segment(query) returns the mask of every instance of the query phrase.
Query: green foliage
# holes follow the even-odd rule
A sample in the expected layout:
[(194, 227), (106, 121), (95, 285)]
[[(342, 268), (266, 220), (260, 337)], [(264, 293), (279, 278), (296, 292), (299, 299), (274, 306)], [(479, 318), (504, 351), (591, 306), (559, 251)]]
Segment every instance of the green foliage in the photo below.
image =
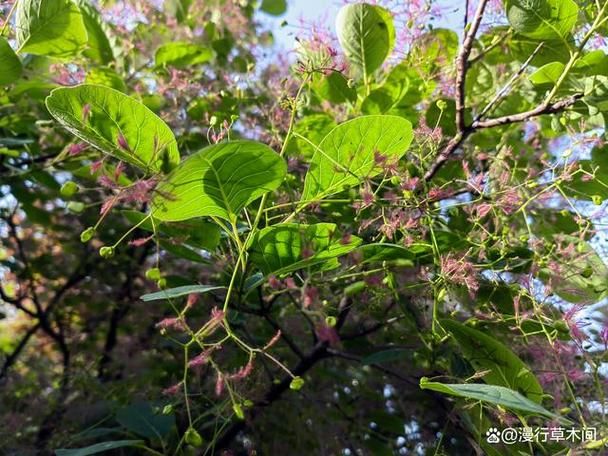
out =
[(18, 4), (16, 16), (16, 36), (19, 52), (65, 58), (72, 56), (82, 50), (88, 41), (88, 35), (81, 12), (77, 5), (70, 0), (20, 0)]
[(0, 37), (0, 66), (3, 70), (0, 74), (0, 85), (4, 85), (9, 84), (17, 80), (21, 76), (22, 70), (21, 62), (4, 37)]
[(184, 42), (171, 42), (163, 45), (158, 48), (155, 55), (155, 62), (157, 66), (172, 66), (178, 68), (186, 68), (194, 65), (198, 65), (209, 62), (213, 57), (213, 52), (211, 49), (195, 44)]
[[(439, 454), (561, 454), (572, 449), (563, 442), (498, 447), (485, 442), (488, 428), (542, 426), (548, 419), (575, 426), (598, 426), (600, 440), (571, 447), (600, 446), (607, 426), (594, 409), (603, 396), (606, 338), (604, 297), (608, 296), (608, 271), (601, 242), (608, 185), (606, 135), (608, 56), (598, 46), (608, 33), (606, 4), (568, 0), (504, 0), (504, 11), (488, 3), (482, 18), (469, 15), (464, 29), (444, 15), (443, 2), (398, 7), (389, 1), (345, 4), (328, 34), (316, 27), (298, 34), (295, 60), (278, 52), (274, 26), (290, 26), (285, 0), (199, 2), (170, 0), (152, 6), (140, 1), (19, 0), (0, 36), (0, 333), (0, 410), (0, 453), (56, 452), (60, 455), (233, 453), (288, 454), (340, 454), (347, 445), (378, 456), (403, 451)], [(401, 447), (404, 425), (427, 430), (409, 433)]]
[(224, 288), (220, 286), (198, 285), (189, 285), (166, 289), (157, 292), (146, 294), (141, 296), (140, 299), (146, 302), (160, 300), (171, 299), (191, 294), (200, 294)]
[(331, 269), (339, 266), (337, 258), (350, 252), (360, 244), (361, 240), (353, 235), (343, 240), (335, 224), (327, 223), (314, 224), (316, 225), (292, 224), (283, 224), (265, 228), (256, 233), (251, 242), (250, 250), (251, 260), (266, 274), (284, 275), (300, 269), (310, 268), (319, 264), (324, 269)]
[(441, 324), (456, 340), (465, 357), (477, 371), (486, 372), (481, 378), (488, 384), (502, 386), (518, 392), (535, 402), (542, 403), (543, 390), (535, 376), (525, 364), (506, 346), (493, 337), (475, 329), (465, 326), (453, 320), (440, 320)]
[(132, 98), (116, 90), (106, 87), (91, 85), (83, 85), (75, 87), (54, 89), (47, 99), (46, 105), (50, 113), (69, 131), (98, 149), (121, 160), (135, 165), (143, 169), (157, 172), (167, 170), (175, 166), (179, 161), (179, 154), (173, 133), (164, 122), (146, 107)]
[(377, 161), (379, 154), (390, 162), (398, 159), (405, 153), (413, 138), (411, 122), (396, 116), (362, 116), (355, 119), (342, 123), (329, 132), (318, 145), (310, 163), (310, 168), (306, 176), (302, 198), (303, 202), (318, 200), (339, 192), (349, 187), (356, 185), (365, 179), (374, 177), (382, 172), (382, 168)]
[(391, 14), (385, 9), (381, 7), (364, 3), (344, 5), (336, 18), (336, 27), (339, 41), (349, 61), (361, 76), (365, 78), (379, 68), (385, 60), (393, 48), (395, 40), (395, 32)]
[(572, 32), (578, 18), (579, 9), (576, 3), (572, 0), (505, 0), (505, 7), (509, 22), (515, 31), (527, 37), (539, 40), (556, 40), (565, 38)]
[(176, 168), (158, 187), (158, 195), (153, 202), (153, 216), (162, 221), (178, 221), (203, 216), (216, 216), (230, 221), (234, 219), (242, 209), (266, 193), (279, 187), (286, 174), (286, 165), (279, 155), (266, 145), (251, 141), (233, 141), (210, 146), (189, 157)]
[(553, 419), (564, 421), (568, 420), (561, 419), (538, 404), (528, 399), (516, 391), (500, 386), (480, 384), (447, 384), (429, 381), (426, 377), (420, 380), (420, 387), (453, 396), (476, 400), (485, 403), (502, 406), (508, 409)]
[(287, 4), (286, 0), (262, 0), (260, 7), (261, 10), (267, 13), (275, 16), (279, 16), (285, 13), (287, 9)]

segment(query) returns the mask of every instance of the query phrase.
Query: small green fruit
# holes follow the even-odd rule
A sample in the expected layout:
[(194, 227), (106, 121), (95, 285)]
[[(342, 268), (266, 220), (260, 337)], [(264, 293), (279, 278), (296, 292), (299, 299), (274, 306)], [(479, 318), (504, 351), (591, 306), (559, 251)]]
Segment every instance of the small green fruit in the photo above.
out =
[(190, 427), (186, 432), (184, 436), (184, 439), (186, 443), (193, 446), (194, 447), (201, 447), (203, 444), (203, 440), (201, 436), (194, 428)]
[(602, 197), (599, 195), (593, 195), (592, 198), (593, 203), (598, 206), (602, 204)]
[(101, 257), (105, 258), (109, 258), (113, 257), (115, 252), (114, 247), (108, 246), (104, 246), (99, 249), (99, 253)]
[(165, 415), (169, 415), (173, 413), (173, 408), (172, 404), (169, 404), (165, 406), (164, 407), (162, 410), (162, 414)]
[(79, 188), (79, 187), (75, 182), (71, 181), (67, 181), (61, 186), (60, 190), (60, 194), (64, 197), (68, 198), (72, 196), (78, 192)]
[(83, 231), (80, 235), (80, 238), (81, 242), (85, 243), (92, 239), (95, 233), (95, 229), (93, 227), (89, 227)]
[(67, 208), (72, 212), (76, 213), (80, 213), (84, 210), (85, 206), (82, 202), (77, 202), (73, 201), (68, 203)]
[(157, 281), (161, 279), (161, 273), (159, 268), (151, 268), (146, 271), (145, 275), (147, 279)]
[(156, 283), (157, 283), (157, 287), (160, 289), (162, 289), (166, 288), (167, 282), (165, 278), (162, 278), (158, 279)]
[(305, 382), (303, 378), (297, 376), (292, 379), (292, 380), (290, 384), (290, 389), (296, 391), (300, 390), (303, 386)]
[(337, 323), (337, 320), (335, 316), (327, 316), (325, 320), (326, 325), (330, 327), (335, 327)]

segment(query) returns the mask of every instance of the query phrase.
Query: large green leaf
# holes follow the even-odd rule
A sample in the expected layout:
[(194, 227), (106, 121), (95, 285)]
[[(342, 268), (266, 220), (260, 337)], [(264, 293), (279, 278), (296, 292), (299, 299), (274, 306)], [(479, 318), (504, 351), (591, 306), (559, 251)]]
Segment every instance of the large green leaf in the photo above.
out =
[(558, 419), (563, 422), (568, 421), (551, 412), (517, 392), (505, 387), (492, 385), (480, 384), (446, 384), (430, 381), (424, 376), (420, 381), (420, 388), (427, 389), (450, 395), (474, 400), (501, 406), (515, 411), (526, 412), (533, 415), (542, 416), (554, 419)]
[(279, 187), (286, 174), (286, 163), (281, 157), (266, 145), (253, 141), (239, 140), (210, 146), (189, 157), (183, 162), (159, 185), (157, 195), (153, 201), (152, 206), (155, 217), (163, 221), (178, 221), (201, 216), (217, 216), (232, 221), (240, 211), (250, 203), (264, 194)]
[(103, 64), (108, 64), (114, 60), (114, 52), (107, 34), (108, 27), (102, 18), (99, 12), (90, 0), (76, 0), (80, 9), (88, 36), (88, 40), (87, 47), (83, 53), (85, 56)]
[(519, 392), (535, 402), (541, 403), (543, 394), (542, 388), (535, 376), (519, 357), (506, 346), (492, 337), (480, 331), (463, 325), (453, 320), (441, 320), (441, 325), (456, 339), (465, 357), (477, 371), (489, 371), (482, 378), (486, 383), (495, 385), (504, 386)]
[(504, 0), (508, 21), (515, 31), (530, 38), (541, 40), (554, 40), (564, 38), (570, 34), (576, 24), (578, 16), (578, 5), (572, 0)]
[(34, 54), (58, 57), (68, 57), (83, 49), (87, 42), (88, 37), (82, 15), (77, 5), (70, 0), (19, 0), (16, 15), (16, 38), (19, 51)]
[(338, 266), (337, 258), (350, 252), (361, 243), (361, 239), (354, 236), (344, 240), (334, 223), (320, 223), (315, 225), (284, 224), (267, 227), (258, 232), (252, 240), (249, 248), (251, 261), (266, 274), (282, 275), (301, 269), (324, 263), (324, 268), (329, 269)]
[(394, 46), (395, 36), (395, 31), (392, 18), (388, 11), (379, 6), (362, 3), (343, 6), (339, 12), (336, 21), (337, 32), (339, 41), (351, 65), (362, 75), (368, 75), (380, 67)]
[(119, 440), (117, 441), (113, 441), (98, 443), (87, 447), (76, 449), (59, 449), (55, 450), (55, 456), (87, 456), (125, 447), (140, 447), (144, 445), (144, 441), (140, 440)]
[(156, 172), (168, 170), (179, 162), (179, 154), (175, 138), (170, 128), (157, 116), (145, 106), (134, 99), (116, 90), (107, 87), (92, 85), (81, 85), (74, 87), (54, 89), (46, 100), (48, 110), (67, 130), (98, 149), (128, 163)]
[(167, 65), (179, 68), (185, 68), (189, 66), (202, 64), (211, 60), (214, 52), (210, 49), (196, 44), (184, 42), (170, 42), (164, 44), (157, 49), (155, 56), (155, 62), (157, 66)]
[(0, 72), (0, 85), (6, 85), (18, 80), (22, 72), (22, 66), (19, 59), (5, 38), (0, 36), (0, 68), (2, 69)]
[(382, 166), (376, 162), (377, 155), (382, 155), (388, 163), (397, 160), (406, 152), (413, 138), (412, 125), (408, 120), (397, 116), (389, 116), (374, 115), (359, 117), (341, 124), (334, 128), (319, 144), (311, 161), (310, 168), (306, 175), (302, 200), (306, 201), (320, 199), (341, 191), (346, 188), (356, 185), (366, 178), (374, 177), (382, 172)]

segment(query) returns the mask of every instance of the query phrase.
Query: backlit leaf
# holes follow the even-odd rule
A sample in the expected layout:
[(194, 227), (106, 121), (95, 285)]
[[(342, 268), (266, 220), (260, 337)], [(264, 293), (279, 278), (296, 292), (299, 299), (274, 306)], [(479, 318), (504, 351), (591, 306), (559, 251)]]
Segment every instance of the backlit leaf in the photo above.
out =
[(93, 85), (82, 85), (78, 86), (54, 89), (46, 100), (48, 110), (67, 130), (98, 149), (121, 160), (145, 169), (157, 172), (167, 170), (175, 166), (179, 161), (179, 154), (175, 138), (170, 128), (157, 116), (145, 106), (129, 96), (111, 88)]
[(252, 141), (238, 140), (209, 146), (189, 157), (176, 168), (158, 187), (157, 195), (152, 204), (155, 217), (163, 221), (178, 221), (201, 216), (214, 216), (232, 220), (244, 207), (264, 194), (277, 188), (283, 180), (286, 173), (286, 163), (281, 157), (266, 145)]

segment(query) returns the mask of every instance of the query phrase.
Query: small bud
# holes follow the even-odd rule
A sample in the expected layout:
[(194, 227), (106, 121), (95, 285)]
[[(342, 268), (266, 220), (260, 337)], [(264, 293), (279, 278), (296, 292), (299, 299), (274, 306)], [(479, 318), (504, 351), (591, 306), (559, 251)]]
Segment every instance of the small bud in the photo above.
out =
[(303, 378), (297, 376), (292, 379), (292, 380), (290, 384), (290, 389), (296, 391), (300, 390), (303, 386), (305, 382)]
[(146, 278), (150, 280), (158, 281), (161, 277), (161, 273), (159, 268), (150, 268), (152, 269), (148, 269), (145, 273)]
[(210, 126), (214, 126), (217, 125), (218, 121), (217, 117), (212, 115), (209, 122)]
[(236, 404), (236, 402), (233, 406), (233, 410), (235, 414), (236, 417), (241, 420), (244, 420), (245, 417), (244, 412), (240, 404)]
[(445, 100), (439, 100), (436, 102), (436, 106), (442, 111), (443, 111), (447, 108), (447, 104)]
[(592, 198), (593, 203), (598, 206), (602, 204), (602, 197), (599, 195), (593, 195)]
[(169, 415), (173, 413), (173, 408), (172, 404), (167, 404), (169, 405), (164, 406), (161, 413), (164, 415)]
[(160, 289), (162, 289), (166, 288), (167, 282), (165, 278), (161, 278), (155, 283), (157, 283), (157, 287)]
[(79, 188), (79, 187), (75, 182), (71, 181), (67, 181), (61, 186), (60, 190), (60, 194), (64, 197), (68, 198), (72, 196), (78, 192)]
[(81, 242), (85, 243), (92, 239), (95, 233), (95, 229), (93, 227), (89, 227), (83, 231), (80, 235), (80, 238)]
[(101, 257), (106, 258), (111, 258), (113, 255), (114, 257), (115, 250), (114, 252), (114, 247), (108, 246), (104, 246), (99, 249), (99, 253)]
[(330, 327), (335, 327), (337, 323), (337, 320), (335, 316), (327, 316), (325, 319), (326, 325)]
[(67, 207), (69, 211), (76, 213), (80, 213), (84, 210), (85, 206), (82, 202), (78, 202), (72, 201), (68, 203)]
[(203, 440), (201, 436), (194, 428), (190, 427), (186, 432), (184, 436), (184, 440), (187, 444), (192, 445), (192, 446), (197, 448), (202, 446), (203, 444)]

